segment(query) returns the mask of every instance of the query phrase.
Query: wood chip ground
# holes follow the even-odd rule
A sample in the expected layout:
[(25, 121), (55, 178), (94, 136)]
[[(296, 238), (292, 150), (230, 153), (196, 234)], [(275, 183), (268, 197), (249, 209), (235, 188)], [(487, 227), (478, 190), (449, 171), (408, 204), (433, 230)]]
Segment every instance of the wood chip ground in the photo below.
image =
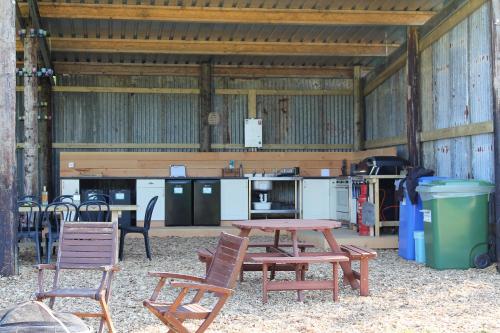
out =
[[(398, 257), (396, 251), (384, 249), (370, 265), (371, 297), (360, 297), (357, 292), (341, 285), (340, 302), (334, 304), (330, 291), (305, 291), (305, 303), (296, 302), (296, 292), (272, 292), (266, 305), (261, 304), (261, 273), (246, 273), (244, 282), (239, 284), (235, 293), (210, 328), (208, 332), (288, 332), (500, 332), (500, 275), (493, 266), (483, 270), (474, 269), (437, 271)], [(139, 239), (127, 239), (125, 251), (126, 257), (114, 281), (111, 302), (112, 317), (119, 332), (166, 332), (165, 327), (142, 306), (142, 300), (150, 296), (157, 280), (146, 275), (147, 271), (166, 271), (202, 275), (205, 267), (197, 261), (196, 249), (216, 245), (216, 238), (152, 238), (153, 261), (147, 260), (144, 253), (143, 241)], [(0, 279), (0, 308), (5, 308), (32, 298), (36, 287), (36, 276), (33, 266), (33, 250), (21, 247), (20, 276)], [(65, 285), (91, 286), (99, 283), (99, 276), (84, 272), (69, 272), (62, 277)], [(93, 302), (73, 300), (57, 300), (56, 310), (93, 309)], [(330, 276), (331, 265), (313, 265), (306, 276)], [(179, 291), (167, 289), (163, 298), (173, 298)], [(278, 273), (278, 278), (294, 278), (290, 273)], [(257, 237), (253, 241), (271, 240)], [(96, 321), (88, 321), (96, 329)]]

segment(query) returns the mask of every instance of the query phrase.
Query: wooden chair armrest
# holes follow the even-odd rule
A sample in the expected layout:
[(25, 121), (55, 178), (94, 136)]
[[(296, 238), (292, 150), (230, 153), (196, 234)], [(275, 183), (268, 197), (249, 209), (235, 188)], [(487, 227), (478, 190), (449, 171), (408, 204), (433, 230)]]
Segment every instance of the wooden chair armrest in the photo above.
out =
[(42, 270), (55, 270), (56, 268), (56, 264), (38, 264), (36, 265), (33, 266), (39, 271)]
[(234, 292), (232, 291), (234, 290), (226, 288), (208, 284), (189, 283), (183, 282), (171, 282), (168, 284), (172, 287), (179, 288), (198, 289), (197, 290), (209, 291), (223, 294), (230, 295)]
[(154, 277), (167, 278), (180, 279), (198, 282), (204, 282), (205, 278), (198, 277), (189, 275), (181, 274), (166, 272), (148, 272), (148, 275)]

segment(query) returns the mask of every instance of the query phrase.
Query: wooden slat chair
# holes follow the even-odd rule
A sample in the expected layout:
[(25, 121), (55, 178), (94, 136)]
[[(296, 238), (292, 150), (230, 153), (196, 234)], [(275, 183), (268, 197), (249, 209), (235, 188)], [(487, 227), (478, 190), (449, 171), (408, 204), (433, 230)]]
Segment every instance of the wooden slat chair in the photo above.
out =
[[(160, 279), (150, 299), (143, 301), (144, 306), (160, 319), (172, 332), (186, 333), (190, 332), (181, 324), (188, 319), (200, 319), (204, 320), (196, 331), (198, 333), (204, 332), (216, 317), (233, 291), (248, 245), (248, 238), (243, 238), (225, 233), (221, 233), (217, 248), (205, 278), (172, 273), (149, 272), (150, 276), (160, 277)], [(192, 282), (170, 282), (169, 286), (182, 289), (173, 303), (157, 302), (158, 297), (168, 278), (187, 280)], [(206, 292), (212, 292), (218, 299), (214, 307), (209, 309), (199, 304)], [(188, 292), (193, 290), (197, 292), (189, 303), (182, 303)]]
[[(111, 289), (111, 283), (114, 273), (119, 270), (117, 265), (118, 259), (118, 227), (117, 222), (66, 222), (62, 221), (61, 226), (57, 259), (56, 264), (47, 264), (37, 265), (38, 271), (38, 291), (35, 296), (39, 302), (49, 297), (51, 309), (54, 305), (55, 298), (62, 297), (90, 298), (99, 302), (102, 312), (96, 313), (73, 313), (82, 318), (88, 317), (101, 318), (99, 332), (103, 332), (105, 322), (109, 332), (115, 332), (108, 306)], [(103, 272), (99, 286), (95, 289), (87, 288), (64, 288), (59, 285), (62, 270), (74, 270), (72, 269), (98, 270)], [(45, 291), (43, 273), (45, 269), (55, 270), (53, 285), (52, 289)]]

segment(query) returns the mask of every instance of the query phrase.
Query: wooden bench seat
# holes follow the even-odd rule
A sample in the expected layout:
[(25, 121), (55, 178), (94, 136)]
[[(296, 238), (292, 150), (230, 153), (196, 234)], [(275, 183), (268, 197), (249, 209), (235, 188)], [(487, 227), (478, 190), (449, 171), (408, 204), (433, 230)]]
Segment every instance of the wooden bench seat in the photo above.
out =
[[(332, 290), (334, 301), (338, 301), (338, 266), (340, 262), (346, 262), (350, 259), (344, 254), (321, 253), (315, 257), (311, 252), (304, 256), (297, 257), (283, 256), (253, 256), (252, 260), (262, 265), (263, 279), (263, 303), (266, 303), (268, 299), (268, 291), (294, 290)], [(333, 267), (333, 275), (331, 280), (319, 280), (305, 281), (305, 270), (300, 270), (300, 280), (288, 281), (269, 281), (267, 272), (270, 265), (295, 265), (295, 270), (298, 271), (302, 265), (308, 265), (314, 263), (331, 263)]]
[[(349, 265), (354, 261), (360, 261), (360, 271), (358, 272), (353, 270), (354, 277), (359, 280), (360, 286), (360, 296), (369, 296), (369, 266), (368, 264), (369, 260), (376, 258), (377, 254), (375, 250), (360, 247), (353, 245), (341, 245), (341, 249), (349, 258)], [(345, 276), (344, 281), (345, 283)]]
[[(257, 255), (262, 256), (280, 256), (280, 252), (283, 256), (287, 256), (282, 252), (270, 250), (275, 247), (273, 242), (262, 242), (260, 243), (252, 243), (247, 247), (260, 248), (266, 248), (266, 253), (246, 253), (243, 265), (240, 271), (240, 281), (243, 281), (244, 273), (246, 271), (262, 271), (262, 264), (254, 262), (252, 258)], [(198, 259), (206, 265), (206, 271), (208, 271), (213, 255), (213, 249), (203, 248), (197, 251)], [(297, 265), (285, 264), (276, 264), (271, 269), (271, 279), (274, 279), (274, 271), (295, 271)], [(315, 244), (307, 243), (299, 243), (298, 247), (302, 254), (308, 248), (313, 248)], [(285, 242), (283, 243), (279, 243), (279, 247), (293, 247), (292, 242)], [(307, 271), (309, 265), (304, 264), (301, 269)]]

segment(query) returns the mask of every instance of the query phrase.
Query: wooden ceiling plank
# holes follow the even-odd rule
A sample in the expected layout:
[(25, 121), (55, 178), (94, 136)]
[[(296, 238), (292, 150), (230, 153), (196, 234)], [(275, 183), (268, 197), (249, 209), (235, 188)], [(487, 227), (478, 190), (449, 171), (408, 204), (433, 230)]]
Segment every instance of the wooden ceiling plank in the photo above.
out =
[[(245, 24), (275, 24), (282, 25), (286, 24), (299, 25), (380, 25), (385, 26), (389, 25), (414, 26), (422, 25), (430, 19), (436, 13), (431, 11), (392, 11), (370, 10), (329, 10), (295, 9), (245, 8), (177, 6), (135, 5), (99, 4), (40, 2), (39, 7), (41, 16), (46, 18), (61, 19), (92, 19), (115, 20), (142, 20), (172, 22), (226, 23)], [(25, 5), (20, 3), (21, 11), (26, 12)]]
[(51, 51), (56, 52), (109, 53), (126, 53), (143, 54), (147, 53), (164, 54), (192, 54), (215, 55), (260, 55), (267, 56), (271, 55), (298, 56), (387, 56), (400, 46), (396, 44), (354, 43), (304, 43), (270, 42), (208, 41), (161, 40), (115, 39), (75, 38), (66, 38), (52, 37), (50, 41)]

